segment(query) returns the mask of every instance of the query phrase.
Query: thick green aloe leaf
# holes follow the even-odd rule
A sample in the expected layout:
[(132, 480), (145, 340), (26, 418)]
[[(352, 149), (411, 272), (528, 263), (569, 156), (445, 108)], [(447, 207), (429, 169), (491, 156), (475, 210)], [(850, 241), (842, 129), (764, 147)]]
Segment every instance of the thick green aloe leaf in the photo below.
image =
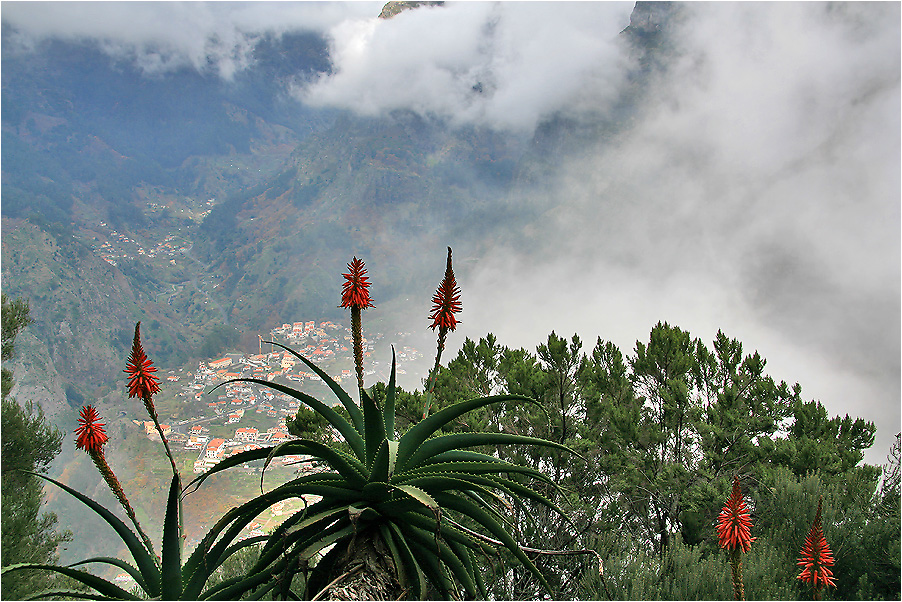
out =
[(200, 600), (238, 600), (240, 596), (271, 579), (272, 574), (265, 572), (260, 573), (238, 576), (225, 580), (199, 597)]
[[(295, 485), (291, 482), (274, 490), (265, 496), (260, 496), (242, 506), (241, 521), (236, 520), (234, 524), (227, 530), (216, 544), (204, 555), (203, 561), (204, 573), (198, 570), (193, 577), (190, 585), (190, 591), (192, 595), (206, 579), (211, 571), (218, 567), (225, 559), (224, 553), (233, 540), (240, 535), (241, 531), (265, 508), (282, 499), (299, 496), (305, 493), (312, 493), (326, 497), (344, 496), (347, 500), (352, 502), (359, 499), (359, 495), (353, 491), (332, 486), (323, 486), (307, 483), (300, 485)], [(276, 497), (269, 497), (270, 494), (276, 494)], [(189, 589), (186, 586), (186, 595)]]
[(104, 557), (95, 557), (67, 565), (71, 568), (93, 563), (100, 563), (113, 565), (129, 574), (135, 581), (139, 588), (147, 592), (148, 588), (140, 572), (132, 565), (118, 558)]
[(136, 535), (117, 517), (101, 505), (75, 490), (60, 482), (39, 473), (27, 471), (22, 471), (53, 483), (63, 489), (97, 513), (115, 530), (131, 553), (138, 569), (144, 577), (144, 582), (150, 589), (146, 590), (150, 596), (159, 595), (158, 585), (160, 578), (160, 574), (156, 564), (150, 553)]
[[(248, 599), (260, 599), (275, 587), (275, 581), (270, 581), (274, 575), (284, 570), (288, 563), (283, 557), (280, 562), (259, 569), (253, 568), (244, 575), (239, 575), (225, 580), (205, 591), (198, 599), (235, 600), (254, 590), (253, 594)], [(252, 545), (268, 538), (263, 536), (248, 539), (253, 541)], [(243, 541), (233, 547), (237, 547), (245, 541)]]
[(273, 580), (253, 590), (245, 599), (254, 600), (273, 599), (270, 593), (278, 584), (277, 580), (273, 579)]
[(538, 578), (550, 595), (552, 592), (550, 586), (544, 577), (522, 550), (506, 529), (484, 510), (476, 505), (450, 493), (436, 493), (435, 496), (444, 508), (454, 510), (469, 517), (477, 522), (499, 540)]
[(312, 410), (323, 416), (344, 438), (357, 456), (362, 461), (364, 457), (364, 440), (360, 432), (332, 408), (326, 404), (307, 394), (295, 389), (281, 384), (254, 378), (237, 378), (222, 383), (215, 388), (234, 382), (249, 382), (270, 388), (295, 398), (309, 406)]
[(392, 346), (392, 364), (389, 382), (387, 387), (385, 405), (383, 413), (384, 421), (384, 429), (386, 438), (390, 440), (395, 439), (395, 414), (396, 392), (396, 359), (394, 346)]
[[(443, 539), (452, 540), (462, 545), (470, 547), (474, 549), (482, 549), (482, 545), (472, 536), (461, 531), (452, 525), (448, 524), (442, 524), (441, 535)], [(405, 525), (409, 524), (418, 527), (427, 531), (434, 531), (435, 527), (435, 522), (433, 516), (428, 516), (418, 512), (406, 512), (400, 520), (394, 522)]]
[(198, 489), (203, 482), (212, 475), (232, 467), (236, 466), (249, 462), (260, 460), (265, 460), (271, 452), (272, 448), (260, 448), (246, 451), (235, 454), (224, 459), (208, 470), (193, 479), (185, 486), (183, 497), (186, 497)]
[(269, 342), (283, 348), (306, 364), (312, 370), (326, 383), (347, 410), (358, 432), (362, 437), (363, 431), (363, 417), (360, 410), (349, 395), (330, 377), (321, 369), (309, 360), (295, 351), (281, 344)]
[(449, 461), (424, 464), (414, 469), (409, 470), (402, 474), (397, 475), (398, 482), (403, 482), (407, 479), (420, 475), (448, 472), (461, 472), (469, 474), (495, 474), (510, 473), (523, 474), (527, 476), (554, 486), (553, 481), (545, 474), (531, 467), (512, 464), (502, 460), (497, 460), (493, 462), (476, 461)]
[(456, 433), (436, 437), (425, 442), (408, 458), (407, 467), (417, 467), (426, 460), (444, 452), (470, 447), (475, 447), (487, 445), (504, 445), (523, 444), (555, 448), (578, 455), (567, 447), (551, 441), (532, 437), (503, 433)]
[(106, 580), (92, 574), (72, 568), (45, 564), (23, 563), (3, 567), (1, 574), (5, 574), (13, 571), (30, 569), (39, 570), (46, 570), (59, 573), (71, 578), (92, 588), (105, 598), (99, 599), (139, 600), (140, 598)]
[(393, 541), (402, 557), (403, 564), (406, 568), (407, 583), (401, 580), (401, 585), (416, 594), (416, 599), (422, 600), (426, 598), (426, 577), (398, 526), (393, 522), (389, 521), (383, 525), (390, 534), (390, 538), (386, 538), (386, 541)]
[(257, 562), (251, 572), (261, 570), (274, 561), (284, 552), (285, 548), (299, 541), (304, 543), (311, 538), (322, 533), (324, 529), (340, 518), (347, 515), (347, 502), (337, 507), (330, 503), (324, 510), (312, 513), (288, 529), (275, 531), (261, 552)]
[(474, 552), (468, 548), (466, 551), (472, 565), (478, 568), (474, 571), (481, 599), (488, 600), (488, 592), (484, 580), (482, 576), (482, 572), (476, 564), (476, 557)]
[(173, 475), (170, 488), (166, 512), (164, 519), (162, 548), (161, 595), (164, 600), (175, 600), (180, 599), (182, 592), (181, 557), (181, 542), (179, 522), (179, 500), (181, 489), (179, 475)]
[(230, 557), (235, 553), (240, 550), (247, 547), (266, 542), (269, 540), (269, 536), (265, 535), (259, 536), (249, 537), (232, 544), (227, 548), (225, 549), (220, 557), (219, 566), (220, 566)]
[[(349, 456), (320, 443), (306, 440), (291, 440), (272, 448), (263, 448), (244, 451), (224, 459), (207, 471), (192, 480), (185, 489), (192, 487), (198, 488), (207, 478), (214, 474), (235, 466), (254, 461), (270, 459), (284, 455), (304, 454), (319, 457), (326, 462), (346, 479), (350, 477), (352, 482), (356, 481), (365, 482), (363, 475), (364, 468)], [(334, 460), (336, 464), (331, 464), (329, 460)], [(302, 447), (302, 443), (309, 444)]]
[(357, 486), (363, 486), (366, 482), (367, 468), (356, 458), (320, 442), (304, 439), (286, 441), (273, 448), (264, 464), (264, 471), (272, 459), (285, 455), (308, 455), (327, 464), (344, 478), (350, 484)]
[(414, 470), (423, 466), (433, 464), (439, 464), (447, 462), (485, 462), (501, 464), (506, 464), (507, 462), (489, 454), (467, 450), (452, 450), (433, 456), (419, 465), (411, 468), (410, 470)]
[[(482, 485), (487, 484), (491, 487), (500, 488), (498, 484), (478, 476), (439, 474), (434, 475), (423, 475), (405, 482), (404, 486), (413, 486), (428, 492), (453, 491), (477, 491), (495, 498), (499, 495)], [(503, 504), (510, 505), (505, 501), (497, 499)]]
[[(306, 475), (297, 479), (255, 498), (228, 512), (211, 528), (189, 558), (182, 570), (186, 598), (199, 595), (200, 591), (209, 575), (218, 565), (231, 542), (245, 526), (254, 520), (258, 514), (276, 502), (295, 497), (299, 497), (306, 493), (315, 493), (319, 495), (344, 495), (356, 500), (353, 491), (344, 488), (332, 486), (322, 489), (320, 483), (332, 481), (326, 475)], [(215, 542), (223, 530), (227, 530), (220, 540)]]
[(346, 521), (339, 521), (325, 530), (313, 541), (305, 543), (298, 555), (297, 551), (289, 555), (293, 557), (296, 555), (304, 561), (311, 559), (318, 553), (325, 548), (342, 539), (355, 533), (355, 529), (353, 525), (349, 524), (342, 526)]
[(389, 487), (399, 490), (412, 498), (427, 508), (436, 516), (436, 520), (440, 519), (441, 508), (434, 498), (425, 491), (417, 487), (410, 485), (393, 485), (389, 484)]
[(411, 456), (418, 451), (423, 442), (443, 427), (458, 417), (470, 411), (495, 403), (499, 403), (507, 401), (521, 401), (531, 403), (538, 403), (534, 400), (527, 397), (515, 395), (501, 395), (476, 399), (458, 403), (443, 409), (422, 420), (408, 430), (400, 439), (398, 463), (398, 469), (402, 471), (408, 467)]
[(286, 519), (273, 531), (271, 539), (263, 549), (267, 550), (278, 543), (278, 540), (286, 534), (298, 529), (305, 527), (321, 513), (332, 512), (341, 512), (341, 508), (347, 507), (347, 500), (341, 501), (328, 498), (324, 498), (310, 505), (305, 505), (304, 509), (296, 512)]
[(281, 538), (299, 530), (304, 529), (329, 516), (337, 516), (344, 512), (348, 506), (348, 500), (336, 500), (324, 498), (317, 502), (295, 513), (280, 524), (272, 533), (272, 537), (264, 548), (266, 550), (278, 546)]
[(239, 550), (251, 546), (261, 543), (265, 543), (269, 540), (269, 536), (264, 535), (245, 538), (229, 546), (223, 553), (223, 558), (227, 558)]
[[(199, 596), (201, 589), (221, 559), (224, 552), (238, 534), (264, 510), (276, 502), (293, 497), (297, 497), (297, 493), (283, 485), (228, 511), (207, 533), (186, 562), (182, 570), (182, 582), (184, 586), (184, 597), (188, 599)], [(223, 531), (227, 531), (218, 542), (216, 540)]]
[(67, 600), (75, 599), (96, 600), (112, 600), (107, 596), (76, 590), (45, 590), (31, 595), (25, 600), (38, 600), (46, 598), (51, 598)]
[(470, 597), (475, 599), (476, 593), (475, 580), (462, 561), (442, 539), (435, 536), (433, 532), (409, 525), (403, 529), (406, 536), (439, 558), (448, 568)]
[(373, 461), (378, 451), (380, 444), (386, 439), (384, 417), (372, 398), (366, 391), (360, 390), (360, 396), (364, 414), (365, 462), (368, 470), (372, 470)]
[(406, 540), (420, 568), (432, 584), (438, 591), (442, 599), (455, 599), (459, 596), (452, 596), (452, 592), (455, 588), (452, 582), (445, 571), (439, 559), (431, 549), (420, 545), (417, 541), (412, 538), (407, 538)]
[(374, 460), (369, 480), (371, 482), (387, 482), (392, 478), (397, 458), (398, 442), (392, 440), (384, 439), (380, 447)]
[[(412, 476), (403, 482), (424, 487), (430, 491), (433, 481), (429, 480), (423, 481), (422, 478), (441, 477), (448, 477), (479, 484), (500, 489), (516, 501), (521, 497), (530, 499), (546, 506), (565, 516), (561, 510), (549, 499), (527, 486), (496, 474), (478, 474), (465, 470), (458, 472), (453, 472), (449, 470), (436, 473), (421, 473)], [(442, 487), (439, 481), (439, 490), (445, 490), (449, 487)], [(466, 489), (462, 486), (457, 489)]]
[[(500, 484), (500, 485), (511, 491), (511, 496), (514, 501), (522, 506), (520, 499), (525, 497), (552, 509), (572, 524), (571, 520), (554, 502), (534, 489), (522, 483), (497, 475), (486, 475), (485, 478)], [(556, 484), (553, 484), (557, 490), (561, 491)]]
[(480, 597), (487, 600), (487, 594), (483, 580), (481, 578), (481, 571), (479, 566), (475, 562), (473, 552), (470, 548), (463, 545), (452, 539), (445, 538), (446, 543), (450, 549), (462, 562), (466, 571), (473, 577), (477, 590), (477, 594), (472, 597)]
[(409, 591), (414, 585), (415, 578), (411, 576), (416, 574), (415, 563), (412, 563), (409, 557), (401, 553), (400, 547), (396, 542), (390, 530), (386, 524), (383, 522), (377, 525), (381, 536), (391, 555), (395, 571), (397, 575), (400, 586), (405, 590)]

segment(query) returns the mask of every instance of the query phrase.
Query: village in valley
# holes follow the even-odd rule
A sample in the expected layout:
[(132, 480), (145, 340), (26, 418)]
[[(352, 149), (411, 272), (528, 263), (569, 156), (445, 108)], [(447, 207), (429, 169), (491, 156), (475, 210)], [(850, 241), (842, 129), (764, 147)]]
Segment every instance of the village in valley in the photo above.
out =
[[(260, 384), (246, 381), (228, 382), (237, 379), (249, 379), (284, 384), (326, 400), (332, 397), (321, 379), (293, 354), (259, 338), (257, 354), (230, 353), (222, 357), (199, 362), (194, 372), (183, 369), (169, 371), (163, 378), (163, 386), (176, 393), (179, 404), (188, 404), (191, 418), (160, 425), (174, 450), (194, 455), (194, 473), (203, 473), (227, 457), (246, 450), (276, 445), (292, 438), (285, 423), (298, 412), (300, 401)], [(349, 383), (356, 386), (350, 329), (330, 321), (301, 321), (285, 324), (270, 331), (268, 340), (283, 344), (309, 359), (347, 389)], [(383, 337), (378, 333), (364, 341), (364, 375), (387, 380), (389, 366), (372, 360), (374, 344)], [(303, 471), (315, 469), (301, 456), (284, 456), (275, 464)], [(403, 374), (402, 365), (423, 357), (415, 348), (404, 346), (397, 353), (398, 373)], [(136, 420), (132, 422), (143, 429), (149, 438), (160, 438), (152, 421)], [(249, 467), (253, 471), (261, 467)]]

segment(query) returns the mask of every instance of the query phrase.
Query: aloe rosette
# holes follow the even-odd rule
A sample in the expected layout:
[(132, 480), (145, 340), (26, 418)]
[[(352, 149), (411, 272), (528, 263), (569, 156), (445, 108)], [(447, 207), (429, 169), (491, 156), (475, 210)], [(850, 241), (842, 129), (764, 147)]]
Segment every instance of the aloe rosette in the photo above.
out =
[[(382, 407), (362, 388), (360, 408), (340, 386), (312, 362), (284, 345), (272, 342), (300, 359), (328, 385), (348, 414), (349, 420), (321, 401), (285, 385), (252, 378), (240, 378), (229, 381), (255, 383), (293, 397), (324, 417), (345, 442), (348, 452), (308, 439), (291, 440), (271, 448), (248, 450), (224, 460), (189, 484), (196, 486), (213, 474), (247, 462), (264, 460), (264, 470), (276, 457), (305, 454), (329, 470), (312, 474), (304, 474), (264, 494), (259, 500), (266, 505), (285, 499), (320, 495), (320, 499), (284, 521), (270, 536), (249, 574), (256, 574), (262, 586), (259, 595), (271, 592), (285, 596), (325, 594), (336, 566), (349, 556), (356, 543), (377, 541), (389, 551), (401, 595), (424, 599), (429, 585), (443, 597), (455, 597), (462, 589), (468, 597), (488, 596), (477, 562), (477, 554), (495, 554), (495, 544), (505, 547), (550, 590), (548, 583), (511, 534), (511, 527), (501, 509), (528, 499), (564, 513), (550, 500), (530, 486), (537, 481), (558, 488), (544, 473), (468, 449), (483, 446), (521, 444), (546, 446), (574, 452), (552, 441), (504, 433), (437, 434), (443, 427), (465, 413), (495, 403), (514, 401), (536, 403), (529, 397), (502, 395), (464, 401), (436, 412), (399, 434), (395, 433), (395, 360)], [(287, 591), (293, 577), (311, 566), (302, 594)]]

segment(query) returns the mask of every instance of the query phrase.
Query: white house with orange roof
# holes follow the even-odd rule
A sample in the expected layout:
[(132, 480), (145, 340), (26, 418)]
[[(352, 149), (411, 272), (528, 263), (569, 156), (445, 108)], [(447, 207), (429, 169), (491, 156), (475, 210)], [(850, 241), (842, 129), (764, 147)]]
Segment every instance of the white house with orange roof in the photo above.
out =
[(205, 456), (206, 459), (215, 460), (222, 457), (224, 454), (224, 449), (226, 440), (221, 438), (215, 438), (208, 443)]
[(258, 433), (258, 429), (251, 427), (244, 427), (236, 429), (234, 438), (239, 441), (247, 441), (252, 442), (256, 441)]
[(200, 449), (208, 442), (209, 438), (205, 435), (199, 435), (193, 434), (188, 437), (188, 440), (185, 445), (187, 449)]
[(218, 370), (226, 368), (232, 364), (232, 359), (228, 357), (223, 357), (223, 358), (216, 360), (208, 362), (208, 366), (213, 370)]

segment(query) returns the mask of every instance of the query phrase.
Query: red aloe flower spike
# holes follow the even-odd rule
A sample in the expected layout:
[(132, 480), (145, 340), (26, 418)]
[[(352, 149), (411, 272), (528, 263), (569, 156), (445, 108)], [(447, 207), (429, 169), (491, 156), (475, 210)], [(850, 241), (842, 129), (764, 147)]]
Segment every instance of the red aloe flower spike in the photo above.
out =
[(160, 391), (159, 380), (151, 374), (157, 371), (145, 354), (140, 339), (140, 321), (135, 326), (135, 332), (131, 354), (128, 360), (125, 372), (129, 374), (128, 388), (130, 397), (140, 397), (146, 401), (154, 394)]
[(91, 458), (106, 483), (122, 506), (129, 518), (135, 526), (147, 549), (156, 560), (159, 567), (159, 561), (153, 551), (153, 545), (141, 527), (120, 482), (113, 472), (106, 459), (103, 450), (103, 446), (109, 439), (103, 428), (104, 423), (99, 422), (100, 418), (95, 408), (90, 405), (82, 407), (78, 421), (79, 425), (74, 431), (78, 436), (76, 440), (77, 449), (84, 449)]
[(140, 341), (140, 321), (136, 323), (132, 350), (127, 362), (125, 371), (129, 376), (128, 388), (130, 397), (142, 397), (147, 412), (154, 423), (164, 445), (166, 453), (169, 458), (174, 475), (178, 477), (178, 470), (164, 433), (160, 425), (153, 401), (153, 395), (160, 391), (159, 380), (152, 374), (158, 370), (152, 364), (151, 360), (147, 356)]
[(455, 314), (462, 311), (462, 304), (460, 300), (460, 290), (456, 282), (452, 265), (452, 249), (448, 246), (445, 274), (433, 298), (433, 304), (432, 313), (427, 317), (434, 322), (429, 326), (434, 330), (437, 326), (439, 330), (437, 345), (437, 352), (434, 366), (427, 381), (427, 388), (423, 414), (423, 419), (428, 415), (446, 338), (448, 332), (455, 330), (458, 323)]
[(433, 309), (428, 318), (434, 322), (430, 326), (433, 330), (437, 327), (442, 331), (455, 331), (458, 321), (454, 315), (462, 310), (462, 304), (460, 300), (460, 290), (456, 282), (452, 266), (452, 249), (448, 247), (446, 271), (443, 279), (433, 297)]
[(374, 306), (369, 295), (369, 278), (365, 275), (367, 271), (364, 262), (354, 256), (352, 262), (348, 263), (349, 273), (342, 275), (346, 280), (343, 285), (341, 307), (351, 308), (351, 325), (355, 365), (359, 389), (363, 389), (364, 385), (363, 376), (363, 347), (361, 310)]
[(742, 552), (748, 552), (752, 543), (757, 538), (752, 538), (750, 534), (752, 523), (748, 509), (743, 499), (738, 477), (734, 476), (732, 493), (718, 517), (718, 523), (716, 527), (719, 538), (720, 547), (730, 549), (740, 548)]
[(716, 529), (718, 533), (720, 546), (729, 550), (730, 554), (731, 576), (735, 600), (744, 600), (744, 586), (742, 576), (742, 553), (749, 551), (751, 544), (757, 538), (751, 538), (750, 531), (752, 524), (748, 510), (743, 499), (739, 479), (734, 475), (732, 492), (718, 518)]
[(832, 571), (826, 567), (835, 565), (835, 560), (823, 533), (821, 520), (822, 512), (822, 500), (819, 500), (815, 518), (810, 531), (806, 538), (797, 564), (804, 568), (797, 578), (812, 586), (814, 593), (814, 599), (817, 600), (819, 591), (824, 586), (836, 586)]
[[(153, 402), (153, 395), (160, 392), (159, 380), (152, 374), (157, 371), (143, 349), (140, 338), (140, 321), (136, 323), (132, 350), (124, 370), (129, 376), (128, 388), (130, 397), (140, 397), (161, 438), (167, 456), (170, 462), (174, 477), (179, 481), (179, 489), (181, 484), (177, 466), (164, 432), (160, 424)], [(179, 498), (179, 510), (178, 514), (180, 541), (184, 539), (183, 515), (181, 498)], [(140, 529), (137, 524), (137, 519), (134, 519), (135, 525)]]
[(78, 435), (76, 441), (77, 449), (83, 449), (87, 452), (100, 451), (103, 445), (108, 441), (108, 437), (105, 433), (104, 428), (104, 423), (99, 422), (99, 416), (96, 410), (93, 406), (89, 405), (82, 408), (78, 419), (79, 425), (74, 432)]
[(367, 272), (364, 262), (355, 256), (348, 265), (349, 273), (341, 275), (347, 280), (343, 283), (342, 299), (340, 307), (365, 309), (369, 307), (375, 307), (372, 302), (368, 290), (370, 285), (368, 276), (363, 275)]

